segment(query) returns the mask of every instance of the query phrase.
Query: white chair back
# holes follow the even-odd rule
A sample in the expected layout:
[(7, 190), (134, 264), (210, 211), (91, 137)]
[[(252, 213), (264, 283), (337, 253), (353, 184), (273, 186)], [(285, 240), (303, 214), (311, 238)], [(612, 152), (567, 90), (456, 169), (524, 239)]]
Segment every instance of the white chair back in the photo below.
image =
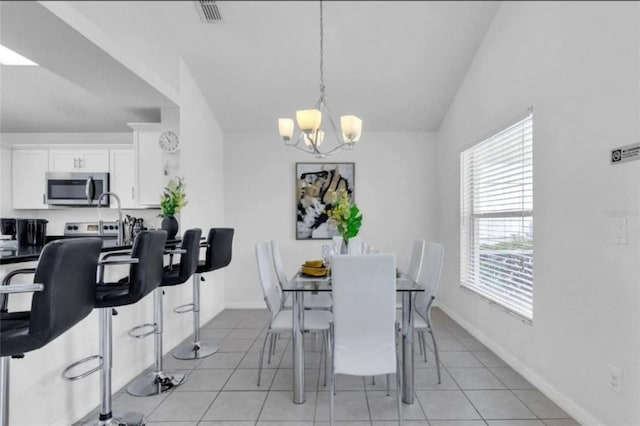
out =
[(270, 245), (271, 243), (271, 250), (273, 259), (273, 263), (275, 270), (276, 275), (280, 284), (283, 285), (287, 283), (288, 279), (285, 273), (279, 248), (279, 243), (275, 240), (271, 240)]
[(408, 269), (407, 270), (407, 276), (414, 281), (419, 281), (420, 275), (422, 269), (424, 254), (425, 244), (425, 240), (414, 240), (413, 243), (412, 253)]
[(273, 267), (273, 262), (271, 258), (270, 247), (269, 242), (265, 241), (257, 243), (255, 249), (258, 269), (259, 279), (262, 287), (264, 298), (272, 318), (275, 317), (280, 310), (281, 304), (281, 297), (279, 293)]
[(421, 315), (425, 316), (432, 302), (432, 298), (435, 296), (440, 282), (444, 253), (444, 245), (437, 243), (429, 242), (427, 250), (426, 261), (426, 275), (423, 281), (423, 285), (425, 286), (425, 292), (416, 292), (415, 305), (416, 311)]
[(349, 239), (348, 246), (348, 250), (349, 254), (362, 254), (362, 242), (360, 237), (356, 236)]
[(334, 370), (336, 374), (346, 374), (362, 376), (368, 376), (395, 373), (396, 369), (395, 325), (396, 261), (395, 254), (371, 254), (367, 255), (337, 255), (333, 257), (332, 270), (332, 283), (334, 330)]

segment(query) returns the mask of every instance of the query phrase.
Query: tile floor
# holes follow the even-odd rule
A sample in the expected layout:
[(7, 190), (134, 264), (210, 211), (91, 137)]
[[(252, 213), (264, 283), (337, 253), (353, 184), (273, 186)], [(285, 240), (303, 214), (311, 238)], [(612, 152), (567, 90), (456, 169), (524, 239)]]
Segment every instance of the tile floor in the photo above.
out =
[[(114, 397), (114, 412), (136, 411), (145, 413), (148, 425), (181, 426), (207, 425), (212, 426), (301, 426), (328, 425), (328, 393), (323, 383), (323, 372), (320, 368), (320, 340), (310, 336), (306, 337), (306, 404), (298, 405), (292, 403), (292, 356), (288, 338), (281, 338), (270, 364), (265, 363), (260, 387), (256, 386), (258, 357), (268, 320), (267, 310), (226, 310), (202, 328), (202, 340), (215, 341), (220, 345), (220, 352), (202, 360), (180, 361), (169, 355), (165, 358), (165, 368), (184, 370), (189, 374), (186, 383), (166, 394), (144, 398), (130, 396), (121, 389)], [(442, 384), (437, 383), (434, 356), (428, 349), (427, 362), (416, 352), (415, 404), (402, 406), (406, 426), (574, 426), (578, 423), (441, 311), (434, 309), (433, 316), (442, 362)], [(397, 424), (395, 394), (386, 395), (384, 377), (378, 377), (374, 386), (370, 378), (338, 376), (335, 414), (338, 426), (384, 426)]]

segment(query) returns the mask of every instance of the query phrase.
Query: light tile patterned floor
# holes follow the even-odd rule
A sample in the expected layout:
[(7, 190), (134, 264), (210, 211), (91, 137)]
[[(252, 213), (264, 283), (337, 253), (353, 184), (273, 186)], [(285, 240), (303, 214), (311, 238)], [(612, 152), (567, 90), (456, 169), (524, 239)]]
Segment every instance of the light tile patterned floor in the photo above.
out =
[[(270, 364), (265, 363), (260, 387), (256, 386), (258, 357), (268, 322), (268, 313), (264, 310), (226, 310), (203, 327), (201, 339), (218, 343), (221, 351), (203, 360), (181, 361), (167, 355), (165, 368), (187, 370), (188, 378), (185, 384), (166, 394), (145, 398), (134, 397), (121, 390), (114, 396), (114, 412), (135, 410), (146, 414), (148, 425), (181, 426), (207, 425), (212, 426), (313, 426), (328, 425), (328, 392), (323, 383), (324, 371), (320, 364), (320, 340), (312, 336), (306, 337), (306, 404), (298, 405), (292, 403), (292, 356), (288, 338), (280, 338)], [(402, 406), (406, 426), (574, 426), (579, 424), (440, 310), (434, 309), (433, 315), (442, 361), (442, 383), (438, 385), (433, 352), (428, 349), (427, 362), (416, 352), (415, 404)], [(384, 377), (378, 377), (374, 386), (371, 379), (337, 376), (336, 423), (342, 426), (389, 426), (397, 424), (395, 394), (386, 395)]]

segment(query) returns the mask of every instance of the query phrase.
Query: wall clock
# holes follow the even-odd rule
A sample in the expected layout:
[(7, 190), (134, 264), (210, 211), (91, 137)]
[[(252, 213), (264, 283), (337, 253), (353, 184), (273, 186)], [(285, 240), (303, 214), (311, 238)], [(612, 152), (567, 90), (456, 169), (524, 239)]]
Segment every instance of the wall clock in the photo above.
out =
[(176, 132), (170, 131), (164, 131), (160, 136), (158, 142), (159, 145), (162, 150), (169, 153), (174, 153), (178, 151), (180, 144), (180, 140), (179, 136)]

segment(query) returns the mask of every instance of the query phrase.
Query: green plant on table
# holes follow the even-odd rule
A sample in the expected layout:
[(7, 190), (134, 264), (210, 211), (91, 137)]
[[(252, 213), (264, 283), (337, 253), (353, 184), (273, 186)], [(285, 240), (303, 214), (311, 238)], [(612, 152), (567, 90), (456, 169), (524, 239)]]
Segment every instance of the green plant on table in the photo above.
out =
[(357, 236), (362, 223), (363, 216), (356, 204), (350, 200), (349, 194), (344, 190), (339, 190), (332, 194), (333, 199), (332, 208), (325, 210), (330, 222), (335, 225), (343, 239), (347, 244), (349, 239)]
[(186, 186), (181, 178), (178, 178), (177, 181), (172, 179), (170, 180), (165, 188), (160, 200), (161, 211), (159, 216), (165, 218), (172, 217), (187, 205), (185, 189)]

